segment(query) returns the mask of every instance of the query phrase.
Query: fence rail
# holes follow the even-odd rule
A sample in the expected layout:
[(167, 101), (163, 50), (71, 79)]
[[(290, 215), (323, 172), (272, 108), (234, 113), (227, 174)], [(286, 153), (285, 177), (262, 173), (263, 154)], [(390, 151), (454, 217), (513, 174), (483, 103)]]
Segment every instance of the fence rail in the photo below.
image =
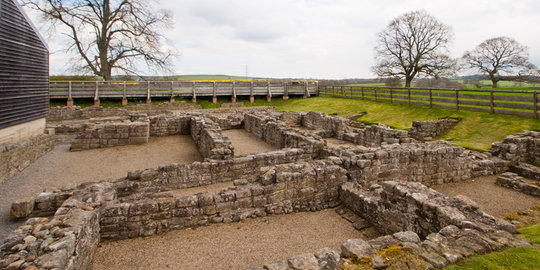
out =
[(535, 118), (539, 118), (538, 91), (489, 90), (426, 89), (406, 88), (390, 88), (370, 87), (348, 86), (324, 86), (319, 89), (320, 96), (328, 96), (352, 98), (381, 101), (393, 103), (398, 103), (430, 106), (435, 107), (452, 108), (458, 111), (462, 110), (516, 115)]
[(265, 96), (270, 97), (278, 95), (288, 96), (291, 95), (300, 95), (309, 96), (318, 94), (318, 82), (314, 81), (258, 81), (206, 82), (172, 81), (151, 81), (143, 82), (121, 81), (52, 81), (49, 83), (50, 89), (50, 99), (57, 99), (92, 98), (95, 100), (102, 98), (123, 98), (140, 97), (150, 99), (154, 97), (190, 97), (207, 96), (211, 97), (224, 96), (230, 96), (235, 98), (237, 96)]

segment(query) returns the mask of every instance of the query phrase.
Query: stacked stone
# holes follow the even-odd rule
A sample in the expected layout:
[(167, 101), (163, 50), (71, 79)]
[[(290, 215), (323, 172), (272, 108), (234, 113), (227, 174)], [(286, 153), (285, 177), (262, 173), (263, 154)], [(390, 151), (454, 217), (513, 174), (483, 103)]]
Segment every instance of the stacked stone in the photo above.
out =
[(291, 270), (320, 269), (328, 270), (343, 269), (427, 269), (442, 268), (474, 254), (481, 254), (513, 247), (531, 246), (528, 242), (522, 238), (514, 236), (506, 231), (483, 232), (473, 229), (461, 229), (453, 225), (449, 225), (438, 232), (429, 234), (423, 242), (418, 235), (411, 231), (404, 231), (379, 237), (368, 241), (361, 239), (349, 239), (342, 244), (340, 253), (330, 248), (324, 248), (314, 253), (301, 254), (286, 260), (280, 260), (265, 264), (263, 266), (250, 268), (250, 270), (276, 269)]
[(286, 111), (281, 114), (280, 120), (289, 126), (293, 127), (297, 127), (302, 126), (302, 121), (303, 117), (305, 114), (297, 112), (294, 112)]
[(190, 135), (190, 126), (191, 116), (184, 114), (176, 114), (174, 115), (161, 115), (153, 116), (149, 117), (150, 125), (150, 137), (159, 137), (177, 135)]
[(353, 180), (363, 184), (372, 182), (398, 179), (408, 181), (415, 181), (430, 185), (459, 181), (482, 175), (491, 175), (495, 169), (494, 163), (488, 159), (476, 160), (470, 152), (460, 147), (452, 146), (449, 142), (437, 142), (389, 145), (379, 148), (349, 147), (344, 146), (337, 148), (327, 147), (324, 154), (348, 170)]
[(413, 182), (405, 182), (387, 181), (380, 184), (375, 184), (367, 188), (361, 188), (352, 183), (344, 184), (340, 193), (343, 204), (355, 213), (375, 226), (380, 233), (390, 234), (405, 230), (413, 231), (424, 238), (430, 234), (436, 232), (449, 225), (453, 225), (463, 229), (467, 228), (485, 232), (504, 230), (512, 233), (516, 233), (516, 227), (503, 220), (497, 219), (479, 210), (477, 205), (465, 197), (451, 199), (419, 183)]
[(530, 164), (519, 162), (519, 163), (512, 165), (510, 168), (511, 171), (518, 174), (519, 175), (533, 180), (540, 181), (540, 167), (535, 166)]
[(126, 145), (143, 144), (148, 142), (149, 136), (149, 125), (148, 120), (143, 122), (141, 121), (133, 122), (127, 121), (98, 124), (85, 129), (84, 132), (80, 133), (72, 143), (71, 147), (71, 151), (78, 151), (99, 148)]
[(538, 197), (540, 197), (540, 182), (536, 181), (535, 184), (528, 183), (524, 178), (515, 173), (507, 172), (497, 177), (496, 182), (498, 185), (516, 190), (523, 193)]
[(224, 134), (219, 126), (211, 120), (207, 118), (197, 117), (192, 117), (190, 124), (190, 133), (198, 148), (202, 156), (209, 159), (221, 160), (230, 159), (234, 156), (234, 149), (231, 140)]
[(203, 162), (196, 162), (189, 164), (172, 164), (162, 165), (155, 169), (139, 170), (129, 172), (126, 179), (119, 182), (118, 191), (119, 196), (125, 197), (144, 192), (153, 192), (202, 186), (222, 182), (232, 181), (236, 179), (249, 179), (252, 183), (257, 176), (252, 172), (257, 172), (263, 167), (311, 160), (311, 155), (306, 153), (303, 149), (287, 149), (283, 150), (237, 157), (231, 160), (214, 160)]
[(77, 192), (63, 203), (53, 217), (30, 218), (24, 224), (7, 237), (0, 247), (0, 269), (86, 269), (93, 259), (93, 255), (98, 246), (100, 239), (99, 216), (99, 207), (116, 197), (111, 183), (101, 182), (103, 183), (92, 183), (79, 186)]
[(339, 117), (334, 117), (328, 116), (323, 113), (319, 112), (310, 111), (302, 117), (302, 126), (314, 130), (315, 134), (316, 134), (324, 138), (335, 137), (341, 139), (346, 132), (348, 132), (349, 126), (349, 120), (345, 118)]
[(440, 119), (424, 121), (412, 121), (412, 128), (409, 134), (412, 138), (421, 141), (430, 141), (436, 138), (444, 135), (456, 126), (460, 121), (460, 119), (448, 118), (450, 119)]
[(512, 161), (513, 163), (522, 162), (531, 164), (535, 166), (540, 166), (540, 132), (529, 131), (525, 131), (520, 133), (511, 135), (507, 137), (501, 142), (493, 143), (490, 152), (493, 156), (495, 156), (505, 160)]
[(224, 112), (216, 113), (209, 113), (204, 115), (209, 118), (216, 123), (217, 123), (222, 130), (239, 129), (243, 128), (244, 114), (242, 111), (231, 111), (233, 112), (222, 113)]
[(43, 192), (38, 195), (35, 199), (29, 200), (23, 200), (14, 202), (11, 207), (10, 214), (11, 218), (15, 219), (26, 218), (30, 216), (50, 216), (54, 214), (62, 205), (67, 199), (73, 195), (73, 190), (68, 189), (64, 189), (53, 192)]
[(0, 144), (0, 184), (8, 180), (24, 169), (32, 164), (37, 159), (53, 149), (56, 144), (55, 136), (47, 135), (39, 135), (23, 142), (15, 144)]
[(327, 161), (315, 161), (310, 163), (302, 162), (295, 164), (280, 165), (262, 169), (256, 179), (248, 180), (244, 179), (235, 181), (235, 186), (223, 190), (216, 194), (211, 194), (207, 192), (174, 197), (166, 192), (158, 195), (148, 195), (132, 198), (126, 197), (105, 207), (102, 213), (101, 226), (101, 236), (106, 239), (120, 239), (129, 237), (146, 236), (171, 230), (193, 227), (222, 222), (226, 223), (269, 214), (291, 213), (293, 211), (315, 211), (339, 205), (339, 186), (347, 181), (346, 170)]
[(393, 129), (381, 124), (376, 125), (369, 125), (364, 128), (360, 129), (357, 128), (351, 129), (351, 132), (344, 133), (342, 137), (343, 140), (352, 142), (359, 145), (367, 147), (378, 147), (385, 144), (410, 143), (414, 141), (414, 140), (410, 138), (407, 131), (403, 130), (399, 130)]

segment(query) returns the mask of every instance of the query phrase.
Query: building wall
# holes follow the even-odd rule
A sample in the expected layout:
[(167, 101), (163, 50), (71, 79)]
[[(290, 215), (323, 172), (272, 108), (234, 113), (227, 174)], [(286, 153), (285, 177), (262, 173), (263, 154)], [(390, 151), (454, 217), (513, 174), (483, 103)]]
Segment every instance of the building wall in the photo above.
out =
[(15, 0), (0, 0), (0, 125), (0, 130), (35, 120), (45, 118), (48, 112), (49, 102), (49, 89), (48, 85), (49, 67), (48, 49), (42, 39)]

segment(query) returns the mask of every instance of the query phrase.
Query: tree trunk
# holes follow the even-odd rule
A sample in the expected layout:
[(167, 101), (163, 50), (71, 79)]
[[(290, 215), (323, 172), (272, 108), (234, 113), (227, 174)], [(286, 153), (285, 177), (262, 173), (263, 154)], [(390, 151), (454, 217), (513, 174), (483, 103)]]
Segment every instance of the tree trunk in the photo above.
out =
[(494, 79), (492, 79), (492, 88), (497, 88), (497, 86), (498, 80)]
[(406, 76), (405, 85), (406, 88), (411, 87), (411, 83), (413, 78), (407, 77)]

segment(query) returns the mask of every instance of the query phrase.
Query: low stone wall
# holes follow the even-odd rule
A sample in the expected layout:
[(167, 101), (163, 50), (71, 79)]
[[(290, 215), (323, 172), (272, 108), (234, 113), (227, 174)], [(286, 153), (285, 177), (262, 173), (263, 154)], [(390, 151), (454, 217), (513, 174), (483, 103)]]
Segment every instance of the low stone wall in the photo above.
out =
[(449, 142), (440, 142), (418, 143), (389, 145), (381, 148), (350, 147), (344, 146), (338, 147), (326, 147), (324, 155), (347, 169), (352, 179), (363, 185), (375, 182), (390, 180), (398, 180), (416, 182), (431, 185), (460, 181), (480, 176), (493, 174), (496, 169), (495, 163), (486, 156), (482, 158), (461, 147), (452, 146)]
[(163, 115), (151, 116), (149, 117), (150, 133), (150, 137), (158, 137), (178, 135), (190, 135), (190, 124), (191, 118), (189, 115), (181, 114), (176, 114), (174, 115)]
[(224, 159), (231, 159), (234, 155), (234, 149), (231, 140), (227, 136), (223, 134), (220, 127), (210, 119), (199, 117), (192, 117), (190, 123), (190, 130), (191, 136), (195, 142), (202, 156), (206, 158), (219, 160)]
[(409, 136), (407, 131), (401, 130), (393, 129), (381, 124), (377, 125), (370, 125), (360, 129), (356, 128), (350, 130), (350, 132), (344, 133), (341, 139), (347, 141), (349, 141), (362, 146), (369, 147), (378, 147), (385, 144), (410, 143), (414, 141)]
[(253, 182), (257, 172), (264, 167), (311, 160), (311, 155), (307, 153), (302, 149), (285, 149), (283, 150), (238, 157), (233, 159), (225, 160), (212, 160), (204, 162), (196, 162), (189, 164), (169, 164), (160, 166), (156, 169), (150, 169), (133, 171), (129, 172), (127, 178), (119, 182), (118, 187), (118, 195), (124, 197), (139, 193), (154, 192), (195, 187), (241, 179), (245, 179)]
[(249, 132), (266, 142), (274, 146), (281, 148), (299, 148), (304, 149), (307, 153), (311, 153), (315, 157), (319, 156), (326, 142), (321, 137), (305, 132), (295, 130), (289, 127), (284, 123), (275, 119), (279, 119), (280, 114), (270, 115), (257, 114), (254, 113), (250, 114), (246, 114), (244, 120), (244, 128)]
[(350, 120), (340, 117), (334, 117), (323, 114), (325, 113), (311, 111), (304, 115), (303, 116), (301, 122), (304, 127), (311, 129), (318, 135), (324, 138), (332, 137), (341, 138), (345, 132), (347, 132), (349, 126), (348, 124)]
[(491, 232), (499, 230), (505, 230), (511, 233), (515, 233), (517, 228), (503, 220), (497, 219), (478, 210), (478, 206), (469, 199), (451, 199), (419, 183), (413, 182), (405, 182), (387, 181), (377, 185), (372, 185), (368, 188), (360, 188), (353, 183), (348, 183), (343, 185), (340, 193), (343, 204), (352, 211), (372, 224), (380, 233), (389, 234), (408, 230), (417, 233), (420, 237), (425, 238), (430, 234), (439, 231), (446, 226), (453, 225), (461, 229), (469, 228), (484, 232)]
[(308, 163), (304, 162), (293, 164), (281, 165), (261, 170), (254, 182), (242, 181), (236, 181), (235, 186), (224, 190), (216, 194), (211, 194), (207, 192), (174, 197), (167, 193), (157, 194), (153, 196), (145, 196), (139, 200), (123, 199), (117, 203), (109, 205), (102, 211), (101, 226), (101, 236), (105, 239), (120, 239), (129, 237), (146, 236), (182, 228), (202, 226), (212, 223), (225, 223), (236, 222), (243, 219), (271, 214), (291, 213), (293, 211), (313, 211), (339, 205), (338, 187), (347, 180), (344, 169), (325, 161), (315, 161)]
[(148, 142), (149, 136), (149, 125), (148, 120), (144, 121), (138, 121), (132, 122), (127, 120), (120, 122), (113, 122), (93, 125), (85, 128), (83, 132), (80, 132), (72, 143), (70, 150), (73, 151), (78, 151), (91, 149), (126, 145), (143, 144)]
[(425, 121), (412, 121), (412, 128), (408, 135), (415, 139), (421, 141), (430, 141), (447, 133), (457, 125), (460, 121), (460, 119), (455, 119), (449, 118), (451, 119), (440, 119)]
[(540, 167), (539, 167), (525, 163), (520, 162), (516, 164), (515, 164), (510, 167), (510, 171), (518, 174), (519, 175), (533, 180), (540, 181)]
[(182, 101), (183, 102), (168, 102), (156, 105), (148, 104), (139, 104), (120, 108), (114, 107), (106, 107), (94, 106), (83, 108), (77, 106), (69, 107), (51, 107), (49, 110), (49, 114), (47, 118), (48, 121), (57, 121), (70, 120), (85, 119), (107, 117), (118, 117), (127, 116), (134, 111), (139, 112), (145, 112), (152, 115), (170, 113), (171, 110), (193, 110), (202, 109), (199, 105), (187, 103)]
[(540, 132), (529, 131), (525, 131), (520, 133), (511, 135), (507, 137), (501, 142), (493, 143), (490, 152), (493, 155), (502, 159), (510, 161), (514, 163), (521, 162), (528, 163), (536, 166), (540, 166)]
[(53, 149), (56, 144), (55, 136), (49, 135), (40, 135), (24, 142), (15, 144), (4, 144), (0, 145), (0, 184), (5, 182), (29, 166), (40, 157)]
[(510, 188), (529, 195), (540, 197), (540, 185), (539, 187), (540, 182), (536, 182), (536, 184), (532, 184), (527, 182), (526, 180), (515, 173), (507, 172), (497, 177), (496, 184), (505, 187)]
[(103, 182), (81, 185), (73, 192), (73, 196), (63, 202), (53, 217), (33, 218), (28, 219), (25, 224), (13, 232), (0, 247), (0, 268), (5, 269), (68, 269), (73, 270), (86, 269), (92, 260), (100, 239), (100, 230), (99, 226), (100, 214), (100, 207), (115, 198), (115, 190), (112, 183)]

